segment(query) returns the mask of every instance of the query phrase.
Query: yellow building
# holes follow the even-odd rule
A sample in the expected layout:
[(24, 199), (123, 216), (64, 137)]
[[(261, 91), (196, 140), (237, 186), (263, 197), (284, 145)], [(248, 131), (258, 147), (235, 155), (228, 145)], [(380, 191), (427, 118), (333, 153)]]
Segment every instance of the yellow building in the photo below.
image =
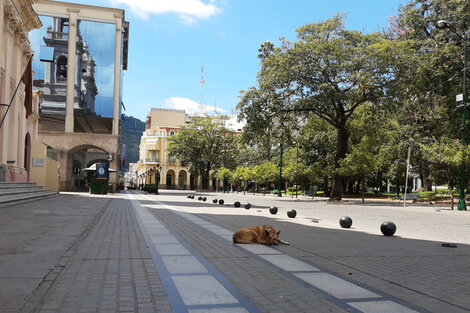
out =
[(160, 177), (158, 188), (170, 189), (189, 190), (196, 189), (197, 185), (197, 178), (190, 173), (188, 167), (182, 166), (176, 158), (168, 154), (168, 138), (176, 134), (182, 126), (189, 122), (189, 116), (182, 110), (153, 108), (147, 116), (146, 127), (140, 142), (140, 159), (137, 165), (138, 186), (142, 186), (146, 184), (155, 184), (156, 180)]
[(180, 110), (159, 108), (152, 108), (150, 112), (147, 116), (146, 125), (146, 129), (141, 137), (140, 150), (140, 159), (137, 166), (138, 183), (140, 187), (146, 184), (155, 184), (156, 180), (160, 177), (158, 188), (185, 190), (194, 189), (197, 187), (197, 177), (195, 177), (189, 172), (189, 168), (181, 165), (177, 159), (169, 155), (167, 151), (168, 143), (167, 139), (177, 133), (182, 126), (189, 122), (189, 117), (186, 115), (184, 110)]

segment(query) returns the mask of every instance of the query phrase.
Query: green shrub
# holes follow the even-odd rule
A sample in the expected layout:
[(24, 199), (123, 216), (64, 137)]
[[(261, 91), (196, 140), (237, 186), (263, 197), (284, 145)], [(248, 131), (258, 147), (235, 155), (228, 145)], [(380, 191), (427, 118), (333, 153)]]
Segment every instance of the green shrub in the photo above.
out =
[(156, 190), (156, 185), (154, 184), (146, 184), (143, 189), (145, 191), (149, 193), (154, 193)]
[(426, 191), (428, 192), (421, 192), (419, 193), (420, 199), (426, 200), (430, 200), (435, 199), (436, 195), (436, 192), (430, 191)]

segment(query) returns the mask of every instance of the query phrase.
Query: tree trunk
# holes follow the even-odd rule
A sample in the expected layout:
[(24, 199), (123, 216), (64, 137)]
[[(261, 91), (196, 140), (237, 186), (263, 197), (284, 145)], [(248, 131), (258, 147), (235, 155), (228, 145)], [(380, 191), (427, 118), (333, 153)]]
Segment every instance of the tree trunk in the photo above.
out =
[(379, 185), (377, 187), (379, 188), (379, 192), (383, 192), (387, 189), (384, 189), (382, 182), (383, 182), (383, 175), (382, 171), (379, 171), (377, 174), (377, 180)]
[(454, 181), (452, 179), (449, 181), (449, 185), (451, 200), (451, 210), (454, 210)]
[(432, 181), (428, 179), (426, 173), (422, 173), (422, 179), (423, 185), (422, 187), (424, 191), (432, 191)]
[(325, 176), (323, 182), (324, 196), (329, 196), (330, 194), (328, 190), (328, 177)]
[(365, 191), (365, 175), (364, 177), (363, 175), (361, 184), (362, 186), (362, 203), (364, 203)]
[(209, 171), (202, 171), (201, 176), (201, 185), (202, 183), (201, 189), (204, 190), (208, 190), (209, 188), (209, 180), (210, 174), (209, 176)]
[[(346, 122), (344, 119), (337, 128), (337, 148), (335, 158), (335, 170), (340, 169), (340, 162), (346, 155), (348, 146), (349, 134), (346, 126)], [(330, 196), (330, 200), (341, 200), (343, 191), (342, 188), (342, 177), (336, 170), (333, 177), (332, 190)]]
[(361, 189), (360, 190), (361, 186), (361, 180), (360, 178), (358, 179), (357, 180), (355, 187), (355, 192), (353, 193), (358, 194), (359, 194)]

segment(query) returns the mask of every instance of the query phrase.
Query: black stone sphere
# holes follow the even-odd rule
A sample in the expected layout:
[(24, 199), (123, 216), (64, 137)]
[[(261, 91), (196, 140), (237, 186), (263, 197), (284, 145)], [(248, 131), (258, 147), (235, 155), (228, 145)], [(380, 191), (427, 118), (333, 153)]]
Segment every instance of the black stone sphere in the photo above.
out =
[(240, 202), (238, 201), (237, 200), (234, 204), (234, 206), (238, 208), (239, 207), (241, 206)]
[(203, 201), (205, 202), (207, 199), (206, 197), (203, 197), (202, 200)]
[(352, 224), (352, 220), (351, 218), (347, 216), (344, 216), (340, 218), (339, 223), (342, 228), (350, 228)]
[(278, 210), (278, 208), (274, 206), (271, 206), (269, 210), (272, 215), (273, 213), (273, 215), (277, 214)]
[(218, 200), (219, 199), (214, 199), (211, 201), (215, 204), (217, 204)]
[(297, 214), (296, 210), (292, 209), (291, 209), (287, 211), (287, 216), (290, 218), (295, 218)]
[(395, 234), (396, 230), (396, 225), (392, 222), (388, 221), (381, 224), (381, 232), (382, 232), (384, 236), (392, 236)]
[(201, 195), (200, 197), (199, 195), (198, 200), (201, 201), (202, 199)]
[(187, 195), (187, 198), (190, 199), (191, 197), (191, 195)]
[(191, 195), (191, 199), (194, 199), (194, 195)]
[(246, 208), (247, 210), (251, 208), (251, 204), (249, 203), (248, 202), (245, 206), (245, 210)]
[(221, 199), (217, 202), (221, 205), (225, 204), (224, 203), (224, 200), (222, 199)]

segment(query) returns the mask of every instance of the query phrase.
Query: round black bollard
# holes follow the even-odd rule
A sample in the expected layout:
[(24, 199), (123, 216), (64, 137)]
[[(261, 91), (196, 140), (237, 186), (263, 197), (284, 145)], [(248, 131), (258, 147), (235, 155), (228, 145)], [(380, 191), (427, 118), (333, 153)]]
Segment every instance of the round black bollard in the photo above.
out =
[(292, 209), (291, 209), (287, 211), (287, 216), (290, 218), (295, 218), (297, 214), (296, 210)]
[(198, 200), (201, 201), (202, 199), (201, 195), (200, 197), (199, 195)]
[(396, 225), (392, 222), (388, 221), (381, 224), (381, 232), (382, 232), (384, 236), (392, 236), (395, 234), (396, 230)]
[(224, 200), (222, 199), (221, 199), (218, 201), (219, 205), (223, 205), (224, 204)]
[(203, 201), (205, 202), (207, 199), (206, 197), (203, 197), (202, 200)]
[(190, 199), (194, 199), (194, 195), (189, 196), (192, 198)]
[(211, 201), (215, 204), (217, 204), (218, 200), (219, 199), (214, 199)]
[(350, 228), (352, 224), (352, 220), (351, 218), (347, 216), (344, 216), (340, 218), (339, 222), (341, 227), (344, 228)]
[(238, 208), (239, 207), (241, 206), (240, 202), (238, 201), (237, 200), (234, 204), (234, 206)]
[(187, 198), (190, 199), (191, 197), (191, 195), (187, 195)]
[(246, 208), (247, 210), (251, 208), (251, 204), (249, 203), (248, 202), (245, 206), (245, 210)]
[(269, 210), (272, 215), (273, 213), (273, 215), (277, 214), (278, 210), (278, 208), (274, 206), (271, 206)]

